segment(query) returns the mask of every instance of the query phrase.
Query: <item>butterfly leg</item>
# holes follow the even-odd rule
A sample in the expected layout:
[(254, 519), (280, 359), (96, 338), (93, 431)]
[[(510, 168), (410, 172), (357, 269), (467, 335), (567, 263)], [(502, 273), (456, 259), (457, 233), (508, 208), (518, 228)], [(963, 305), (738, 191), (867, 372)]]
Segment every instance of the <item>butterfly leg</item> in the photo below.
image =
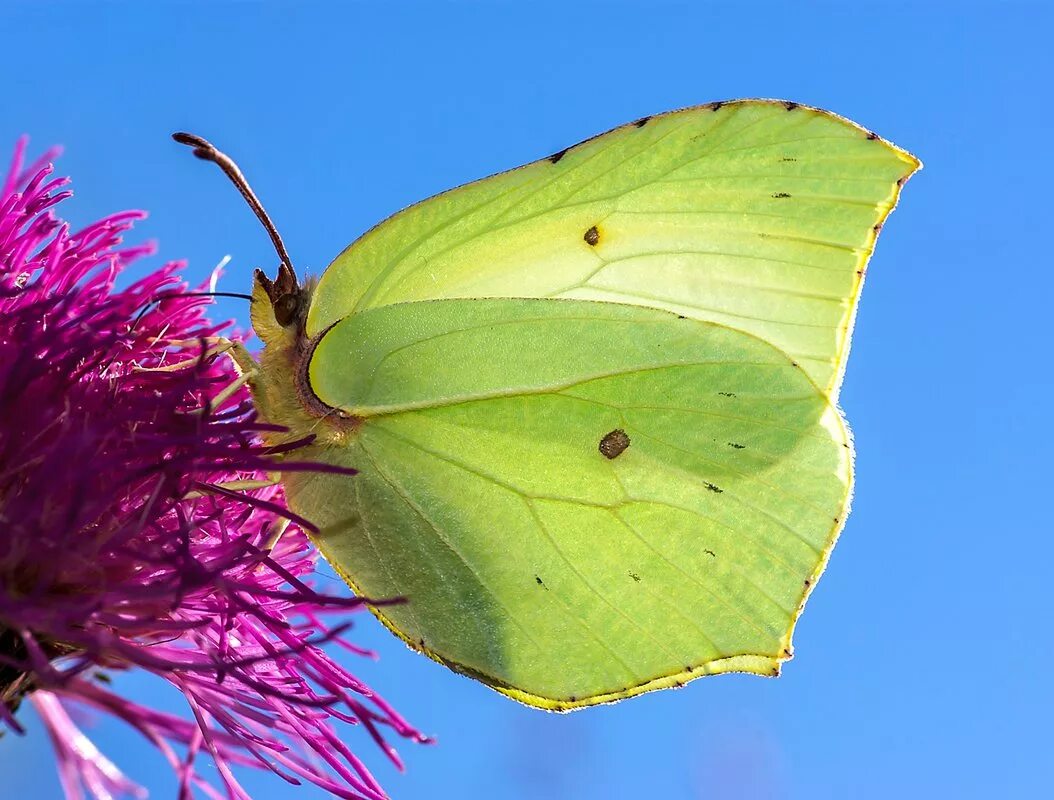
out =
[(290, 519), (283, 517), (279, 517), (271, 524), (268, 537), (263, 546), (263, 549), (269, 551), (274, 549), (291, 523)]
[[(242, 343), (221, 337), (204, 340), (205, 349), (198, 355), (165, 365), (139, 369), (144, 371), (174, 372), (192, 367), (203, 360), (208, 361), (220, 356), (226, 355), (231, 359), (238, 376), (215, 395), (209, 398), (208, 409), (215, 410), (223, 405), (243, 386), (250, 382), (258, 371), (256, 362)], [(171, 346), (189, 349), (200, 344), (200, 341), (176, 341), (171, 342)], [(206, 411), (204, 407), (187, 413), (202, 414)]]
[[(208, 410), (213, 411), (221, 407), (240, 389), (252, 379), (253, 374), (249, 372), (244, 372), (228, 384), (209, 400), (207, 406)], [(206, 410), (204, 407), (200, 409), (196, 409), (193, 413), (203, 414)]]
[[(278, 473), (270, 473), (267, 478), (233, 480), (221, 483), (213, 484), (220, 489), (228, 491), (245, 491), (270, 487), (279, 483), (279, 478)], [(210, 493), (207, 488), (192, 490), (183, 496), (187, 499), (200, 498)]]
[(196, 355), (174, 362), (152, 367), (138, 367), (135, 371), (144, 372), (175, 372), (190, 367), (204, 359), (209, 360), (225, 353), (231, 357), (239, 371), (246, 371), (245, 367), (255, 367), (255, 361), (242, 344), (222, 337), (213, 337), (202, 340), (176, 340), (166, 341), (167, 345), (189, 351), (200, 346), (204, 341), (205, 349)]
[(223, 351), (232, 361), (236, 370), (241, 375), (246, 375), (251, 378), (258, 372), (259, 368), (258, 362), (241, 342), (229, 340), (225, 340), (227, 345), (227, 349)]

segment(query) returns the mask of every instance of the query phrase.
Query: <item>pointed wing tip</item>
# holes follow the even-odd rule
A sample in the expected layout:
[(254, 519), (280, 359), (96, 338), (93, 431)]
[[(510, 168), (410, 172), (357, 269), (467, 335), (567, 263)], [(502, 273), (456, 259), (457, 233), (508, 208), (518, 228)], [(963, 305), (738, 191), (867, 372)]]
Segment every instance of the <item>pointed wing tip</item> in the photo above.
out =
[(905, 175), (904, 180), (905, 181), (917, 172), (924, 168), (924, 163), (915, 155), (907, 151), (902, 150), (906, 162), (909, 164), (910, 168), (909, 172)]
[(886, 145), (907, 168), (907, 169), (898, 181), (898, 185), (902, 186), (917, 172), (923, 169), (924, 165), (920, 158), (911, 152), (887, 140), (880, 140)]
[(755, 103), (782, 106), (789, 111), (801, 109), (815, 113), (838, 121), (867, 134), (868, 138), (876, 140), (888, 148), (902, 161), (911, 168), (901, 180), (902, 184), (912, 175), (923, 168), (923, 162), (914, 154), (847, 117), (819, 106), (776, 98), (745, 98), (713, 104), (719, 106)]

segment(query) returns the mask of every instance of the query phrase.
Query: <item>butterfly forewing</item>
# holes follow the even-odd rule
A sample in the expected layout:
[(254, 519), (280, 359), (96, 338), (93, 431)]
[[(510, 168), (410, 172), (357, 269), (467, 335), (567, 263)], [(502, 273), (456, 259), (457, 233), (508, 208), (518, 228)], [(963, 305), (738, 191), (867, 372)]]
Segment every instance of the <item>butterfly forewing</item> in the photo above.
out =
[(612, 301), (667, 309), (694, 318), (717, 321), (755, 334), (794, 357), (817, 384), (834, 398), (843, 368), (863, 272), (883, 221), (895, 204), (902, 184), (920, 164), (915, 158), (855, 124), (822, 110), (776, 101), (736, 101), (663, 114), (619, 128), (538, 162), (441, 194), (397, 214), (362, 237), (337, 258), (320, 280), (308, 321), (311, 335), (355, 311), (404, 301), (462, 297), (558, 297)]

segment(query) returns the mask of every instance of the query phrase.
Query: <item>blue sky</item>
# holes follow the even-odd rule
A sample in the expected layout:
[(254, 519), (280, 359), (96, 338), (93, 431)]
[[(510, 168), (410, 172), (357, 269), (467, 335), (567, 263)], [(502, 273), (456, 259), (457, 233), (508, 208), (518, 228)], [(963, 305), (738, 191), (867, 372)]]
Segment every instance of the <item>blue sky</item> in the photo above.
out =
[[(171, 3), (5, 3), (0, 10), (5, 56), (0, 104), (0, 147), (27, 131), (36, 145), (66, 144), (60, 170), (74, 176), (77, 195), (63, 210), (76, 223), (131, 206), (152, 211), (139, 235), (159, 240), (163, 257), (189, 259), (192, 276), (203, 276), (227, 253), (233, 257), (223, 289), (244, 291), (253, 267), (275, 262), (266, 239), (231, 188), (167, 138), (177, 128), (199, 132), (237, 156), (281, 229), (296, 262), (318, 272), (359, 233), (400, 207), (448, 187), (539, 157), (624, 121), (683, 105), (747, 96), (780, 96), (847, 115), (920, 156), (926, 164), (887, 225), (868, 275), (842, 400), (856, 436), (858, 480), (853, 515), (795, 636), (797, 656), (778, 681), (730, 675), (563, 717), (527, 710), (412, 653), (365, 617), (356, 635), (381, 652), (381, 661), (355, 664), (356, 671), (440, 743), (432, 747), (402, 747), (408, 773), (395, 774), (362, 736), (350, 737), (396, 798), (754, 798), (1019, 797), (1044, 795), (1054, 778), (1049, 744), (1052, 586), (1051, 449), (1050, 256), (1044, 241), (1053, 205), (1050, 14), (1041, 4), (860, 3), (858, 10), (816, 4), (596, 3)], [(60, 798), (47, 742), (36, 725), (28, 738), (0, 740), (3, 797)], [(174, 797), (173, 781), (159, 758), (117, 723), (94, 726), (99, 744), (159, 798)], [(318, 798), (318, 793), (252, 777), (256, 798)], [(147, 680), (126, 675), (122, 687), (166, 706), (174, 699)], [(218, 310), (247, 324), (246, 307), (231, 300)]]

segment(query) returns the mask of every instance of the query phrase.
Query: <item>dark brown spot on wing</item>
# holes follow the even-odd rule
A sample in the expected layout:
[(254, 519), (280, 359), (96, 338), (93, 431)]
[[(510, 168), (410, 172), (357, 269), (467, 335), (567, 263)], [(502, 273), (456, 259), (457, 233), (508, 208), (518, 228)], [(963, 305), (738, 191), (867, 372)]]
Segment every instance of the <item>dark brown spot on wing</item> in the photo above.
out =
[(639, 119), (633, 123), (637, 128), (643, 127), (651, 118), (651, 116), (646, 116)]
[(599, 241), (599, 230), (595, 224), (586, 231), (583, 237), (584, 241), (591, 246), (595, 247)]
[(564, 156), (567, 153), (568, 149), (566, 148), (562, 150), (555, 153), (548, 157), (549, 161), (554, 164), (558, 163)]
[(629, 447), (630, 443), (630, 439), (624, 430), (620, 429), (614, 429), (603, 436), (599, 443), (598, 448), (601, 454), (609, 459), (613, 459), (617, 457)]
[(779, 199), (790, 198), (791, 196), (789, 193), (783, 192), (772, 193), (772, 198)]

